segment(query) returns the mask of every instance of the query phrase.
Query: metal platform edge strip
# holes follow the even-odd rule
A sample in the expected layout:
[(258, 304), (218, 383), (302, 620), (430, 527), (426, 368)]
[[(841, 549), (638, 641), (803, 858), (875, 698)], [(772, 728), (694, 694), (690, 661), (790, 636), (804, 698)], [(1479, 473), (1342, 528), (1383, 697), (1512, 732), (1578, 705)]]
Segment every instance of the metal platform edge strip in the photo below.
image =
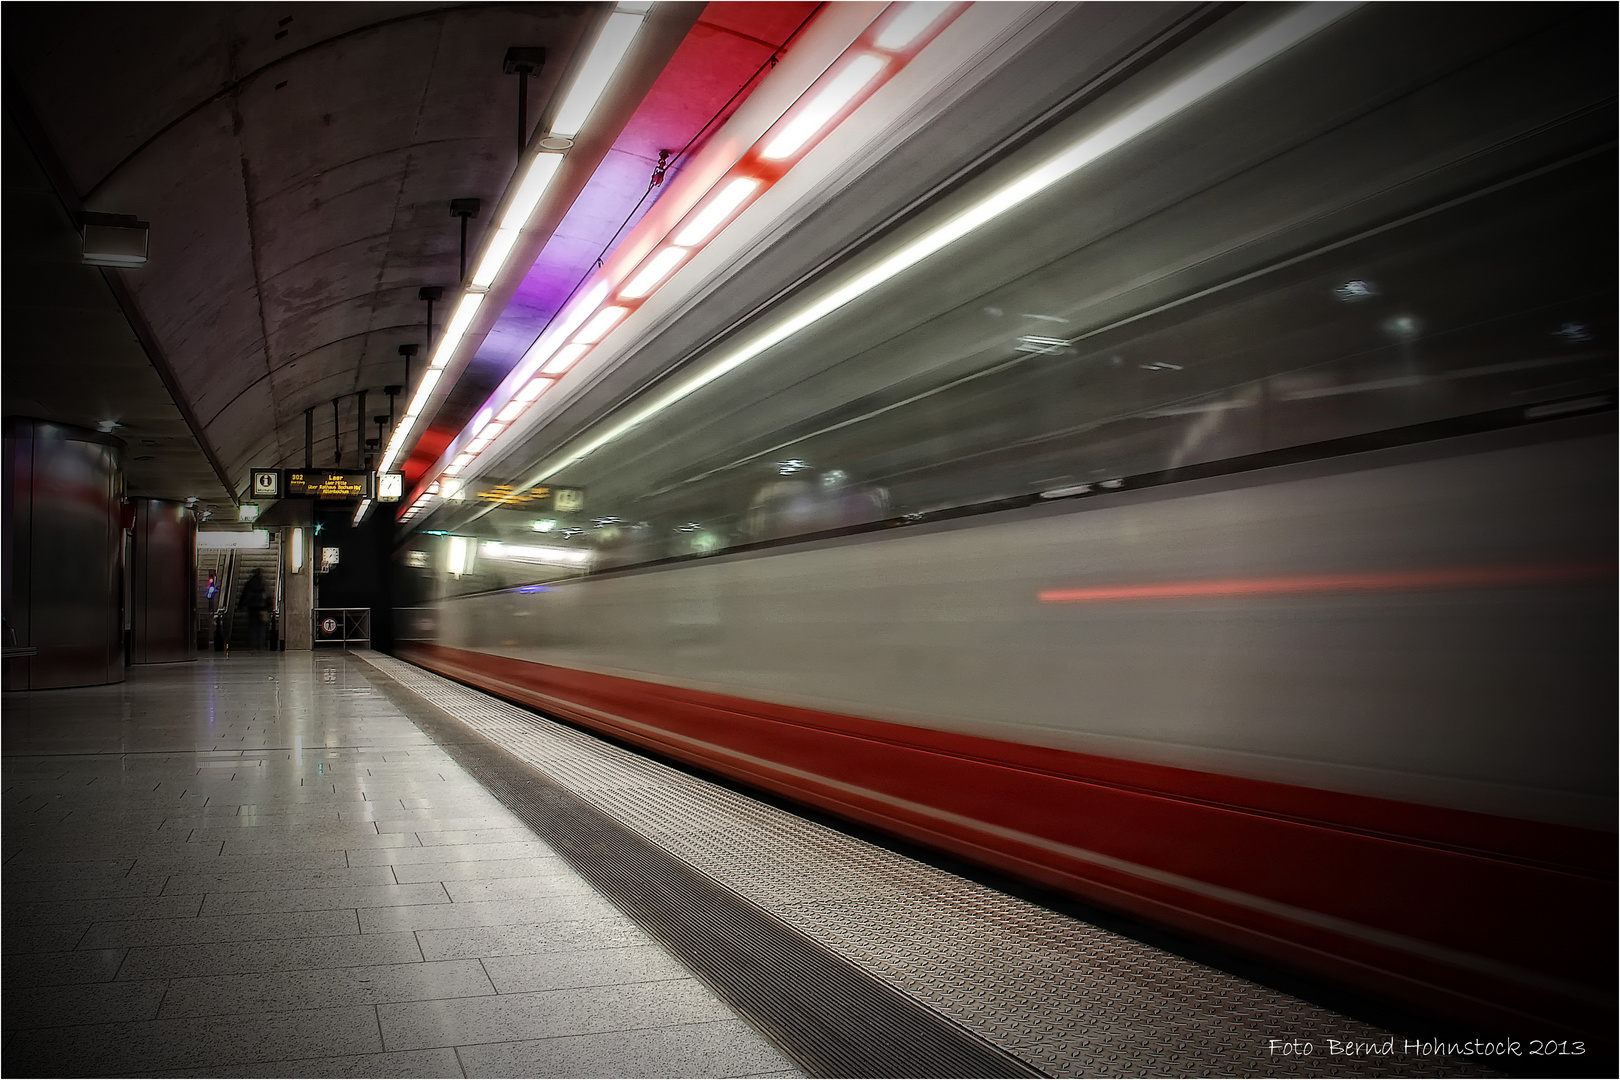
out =
[[(811, 1075), (825, 1077), (1043, 1077), (1048, 1075), (875, 977), (615, 819), (394, 678), (383, 657), (354, 652), (380, 676), (377, 688), (599, 891), (681, 959), (693, 971)], [(487, 696), (456, 685), (460, 692)]]

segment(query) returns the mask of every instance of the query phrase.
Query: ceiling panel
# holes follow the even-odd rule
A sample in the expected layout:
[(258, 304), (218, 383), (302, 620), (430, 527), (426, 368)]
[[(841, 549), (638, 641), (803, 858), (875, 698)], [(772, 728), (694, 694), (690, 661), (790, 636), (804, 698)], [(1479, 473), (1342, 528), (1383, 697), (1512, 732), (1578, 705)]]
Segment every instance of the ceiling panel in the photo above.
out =
[[(66, 201), (93, 211), (134, 214), (151, 223), (150, 261), (139, 270), (111, 271), (121, 277), (211, 448), (239, 490), (252, 466), (303, 464), (305, 409), (316, 410), (316, 461), (332, 461), (331, 398), (344, 397), (338, 421), (346, 464), (358, 464), (355, 391), (368, 390), (367, 417), (388, 411), (381, 387), (405, 381), (398, 345), (426, 342), (426, 311), (416, 292), (422, 285), (456, 286), (460, 229), (447, 210), (451, 198), (477, 197), (493, 210), (518, 162), (516, 80), (500, 70), (508, 46), (542, 46), (548, 63), (530, 83), (530, 124), (538, 123), (581, 38), (606, 12), (605, 4), (332, 4), (277, 5), (7, 5), (4, 15), (8, 95), (31, 114), (60, 171)], [(46, 333), (57, 348), (90, 354), (93, 322)], [(77, 260), (76, 238), (65, 220), (63, 259)], [(489, 214), (470, 223), (469, 245), (475, 252)], [(68, 391), (40, 386), (38, 396)]]

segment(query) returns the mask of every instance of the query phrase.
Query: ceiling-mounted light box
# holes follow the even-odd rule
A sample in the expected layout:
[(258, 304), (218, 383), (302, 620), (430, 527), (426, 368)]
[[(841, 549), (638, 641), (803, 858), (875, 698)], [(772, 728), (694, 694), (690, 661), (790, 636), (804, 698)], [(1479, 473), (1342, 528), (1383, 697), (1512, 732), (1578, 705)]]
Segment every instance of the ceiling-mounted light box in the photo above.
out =
[(87, 213), (80, 215), (80, 229), (83, 240), (83, 263), (91, 265), (135, 268), (145, 265), (148, 255), (149, 224), (131, 215)]

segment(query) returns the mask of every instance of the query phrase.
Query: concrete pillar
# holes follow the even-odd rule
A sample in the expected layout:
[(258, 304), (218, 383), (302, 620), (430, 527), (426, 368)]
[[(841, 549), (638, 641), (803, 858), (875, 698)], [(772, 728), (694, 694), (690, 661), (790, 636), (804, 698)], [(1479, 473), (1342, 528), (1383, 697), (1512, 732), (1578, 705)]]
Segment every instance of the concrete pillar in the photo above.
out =
[(302, 527), (281, 529), (282, 573), (284, 582), (282, 624), (283, 640), (288, 651), (307, 651), (313, 648), (313, 617), (316, 550), (312, 528)]

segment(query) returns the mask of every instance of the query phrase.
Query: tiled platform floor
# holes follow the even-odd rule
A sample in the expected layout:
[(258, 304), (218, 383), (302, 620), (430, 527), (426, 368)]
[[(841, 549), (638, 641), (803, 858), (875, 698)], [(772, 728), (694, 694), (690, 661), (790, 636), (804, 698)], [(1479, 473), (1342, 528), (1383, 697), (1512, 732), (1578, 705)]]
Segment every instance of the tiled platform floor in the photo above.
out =
[(3, 782), (3, 1068), (6, 1075), (339, 1076), (798, 1076), (792, 1064), (650, 938), (599, 896), (370, 685), (364, 665), (335, 653), (205, 657), (194, 664), (134, 668), (123, 685), (5, 695)]

